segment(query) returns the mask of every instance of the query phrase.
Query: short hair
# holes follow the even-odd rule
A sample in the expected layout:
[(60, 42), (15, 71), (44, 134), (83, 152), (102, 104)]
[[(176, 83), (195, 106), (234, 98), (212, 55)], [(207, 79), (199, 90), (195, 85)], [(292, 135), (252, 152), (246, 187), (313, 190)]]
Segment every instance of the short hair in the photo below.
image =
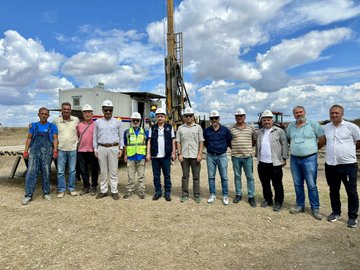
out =
[(71, 109), (71, 104), (68, 102), (64, 102), (61, 104), (61, 108), (63, 108), (65, 106), (69, 106)]
[(292, 111), (294, 112), (295, 109), (301, 109), (305, 111), (303, 112), (306, 112), (305, 107), (300, 105), (296, 106), (295, 106)]
[(343, 113), (344, 113), (344, 109), (341, 105), (337, 104), (335, 104), (331, 106), (329, 110), (330, 112), (333, 108), (337, 108), (341, 110), (342, 112)]
[(41, 107), (38, 111), (39, 114), (42, 110), (46, 110), (48, 113), (49, 115), (49, 109), (48, 109), (45, 107)]

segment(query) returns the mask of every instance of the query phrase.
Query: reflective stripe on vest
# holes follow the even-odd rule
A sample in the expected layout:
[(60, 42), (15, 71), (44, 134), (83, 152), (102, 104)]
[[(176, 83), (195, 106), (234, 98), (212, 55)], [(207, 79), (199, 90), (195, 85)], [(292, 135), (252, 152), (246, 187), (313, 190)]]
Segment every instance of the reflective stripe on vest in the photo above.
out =
[(126, 155), (130, 157), (136, 155), (134, 154), (146, 155), (146, 142), (145, 133), (143, 128), (140, 128), (140, 129), (137, 137), (134, 130), (132, 126), (128, 131), (127, 134), (127, 138)]

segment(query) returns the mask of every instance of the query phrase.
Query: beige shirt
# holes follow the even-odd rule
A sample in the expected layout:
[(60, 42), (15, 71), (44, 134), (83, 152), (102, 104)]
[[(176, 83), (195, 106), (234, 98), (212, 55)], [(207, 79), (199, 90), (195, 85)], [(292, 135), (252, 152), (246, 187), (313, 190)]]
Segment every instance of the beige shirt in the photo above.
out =
[(197, 158), (198, 152), (199, 152), (200, 142), (204, 142), (203, 131), (200, 125), (194, 123), (194, 124), (189, 127), (186, 124), (180, 125), (176, 133), (176, 141), (180, 143), (181, 145), (181, 154), (182, 154), (184, 158)]
[(61, 116), (56, 119), (52, 122), (57, 126), (58, 130), (58, 140), (59, 144), (58, 146), (58, 150), (65, 151), (73, 151), (77, 149), (77, 145), (78, 139), (77, 134), (77, 130), (76, 128), (79, 123), (79, 119), (78, 118), (74, 116), (70, 116), (70, 120), (68, 121), (64, 121), (62, 116)]
[(255, 145), (256, 139), (256, 133), (255, 128), (247, 124), (246, 124), (245, 128), (241, 128), (236, 126), (236, 124), (230, 128), (231, 136), (232, 134), (231, 148), (232, 146), (231, 156), (238, 157), (249, 157), (253, 155), (253, 145)]

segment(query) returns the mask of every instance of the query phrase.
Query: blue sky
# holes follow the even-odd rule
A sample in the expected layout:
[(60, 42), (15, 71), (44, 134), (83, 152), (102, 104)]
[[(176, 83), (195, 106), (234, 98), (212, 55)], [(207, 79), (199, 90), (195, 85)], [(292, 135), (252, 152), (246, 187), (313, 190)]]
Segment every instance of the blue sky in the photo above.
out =
[[(206, 114), (212, 109), (219, 110), (223, 122), (232, 123), (235, 109), (242, 106), (247, 112), (247, 120), (255, 120), (258, 112), (268, 109), (285, 112), (289, 116), (294, 105), (305, 105), (309, 119), (323, 120), (328, 118), (328, 108), (336, 102), (345, 106), (345, 116), (351, 119), (360, 118), (360, 1), (338, 0), (261, 0), (257, 1), (243, 0), (189, 0), (175, 1), (175, 30), (184, 34), (184, 78), (193, 105), (200, 116)], [(164, 73), (166, 0), (120, 1), (79, 0), (67, 1), (13, 0), (3, 2), (0, 11), (0, 108), (3, 112), (0, 117), (0, 123), (7, 126), (24, 126), (37, 119), (36, 114), (38, 108), (44, 106), (52, 108), (57, 107), (57, 89), (67, 89), (77, 85), (81, 87), (93, 87), (100, 81), (105, 83), (106, 88), (113, 91), (146, 91), (164, 94)]]

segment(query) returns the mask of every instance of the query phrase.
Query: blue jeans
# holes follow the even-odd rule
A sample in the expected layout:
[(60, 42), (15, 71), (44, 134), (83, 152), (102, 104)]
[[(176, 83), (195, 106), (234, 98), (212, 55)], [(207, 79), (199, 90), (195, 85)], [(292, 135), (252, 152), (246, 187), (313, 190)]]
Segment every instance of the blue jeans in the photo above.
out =
[(159, 195), (163, 194), (162, 193), (162, 188), (160, 178), (161, 170), (162, 170), (164, 178), (164, 182), (165, 196), (170, 196), (172, 184), (171, 181), (171, 174), (170, 176), (171, 170), (171, 166), (170, 168), (171, 163), (171, 159), (170, 157), (168, 158), (153, 158), (151, 159), (152, 163), (153, 177), (153, 181), (155, 189), (155, 193)]
[(66, 164), (68, 164), (68, 190), (71, 191), (75, 191), (76, 171), (77, 150), (71, 151), (66, 151), (58, 150), (57, 169), (58, 192), (65, 192), (66, 190), (66, 185), (65, 174)]
[(247, 181), (247, 185), (248, 197), (252, 199), (255, 195), (255, 186), (253, 174), (253, 158), (251, 157), (241, 158), (243, 157), (234, 157), (233, 155), (232, 159), (234, 175), (235, 188), (235, 192), (237, 196), (238, 195), (242, 196), (242, 190), (241, 171), (242, 167), (244, 170)]
[(209, 191), (210, 193), (215, 195), (216, 193), (215, 179), (217, 166), (219, 171), (221, 179), (222, 189), (223, 196), (228, 196), (228, 185), (227, 166), (228, 162), (227, 159), (227, 155), (226, 153), (219, 155), (212, 155), (208, 153), (207, 156), (207, 165), (208, 175)]
[(316, 183), (317, 181), (317, 166), (318, 168), (317, 159), (317, 154), (306, 157), (296, 157), (291, 154), (290, 163), (291, 171), (293, 179), (296, 196), (296, 205), (302, 207), (304, 210), (305, 206), (305, 202), (304, 181), (305, 179), (307, 186), (308, 190), (308, 194), (311, 207), (312, 211), (313, 210), (319, 209), (320, 205), (318, 191)]

